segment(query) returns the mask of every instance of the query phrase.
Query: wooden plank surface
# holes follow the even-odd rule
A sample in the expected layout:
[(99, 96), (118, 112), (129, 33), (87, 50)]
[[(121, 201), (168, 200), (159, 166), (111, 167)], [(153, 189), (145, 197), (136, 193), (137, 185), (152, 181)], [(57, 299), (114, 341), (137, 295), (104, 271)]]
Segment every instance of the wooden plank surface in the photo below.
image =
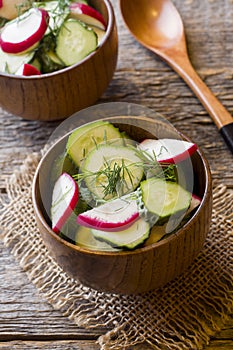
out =
[[(124, 101), (142, 104), (153, 109), (162, 114), (172, 123), (194, 140), (204, 151), (211, 167), (214, 183), (224, 183), (233, 189), (232, 160), (232, 154), (228, 151), (215, 126), (197, 99), (183, 81), (163, 62), (153, 54), (139, 45), (133, 38), (126, 29), (120, 14), (117, 0), (112, 0), (117, 18), (119, 37), (119, 55), (117, 69), (111, 84), (99, 102)], [(0, 348), (7, 350), (48, 349), (71, 349), (95, 350), (99, 348), (96, 342), (97, 337), (104, 333), (103, 329), (88, 331), (78, 328), (70, 321), (52, 308), (38, 293), (35, 287), (29, 282), (25, 273), (14, 259), (7, 248), (0, 244)], [(229, 111), (233, 114), (233, 45), (232, 34), (233, 12), (232, 0), (175, 0), (174, 2), (182, 15), (186, 29), (187, 42), (191, 60), (200, 75)], [(58, 123), (37, 122), (24, 120), (0, 110), (0, 154), (1, 174), (7, 175), (20, 165), (27, 154), (34, 151), (39, 151), (46, 142)], [(233, 348), (233, 314), (222, 330), (212, 338), (207, 350), (229, 350)], [(5, 193), (5, 185), (3, 180), (0, 184), (0, 192), (3, 197)], [(140, 345), (132, 349), (149, 350), (149, 346)]]

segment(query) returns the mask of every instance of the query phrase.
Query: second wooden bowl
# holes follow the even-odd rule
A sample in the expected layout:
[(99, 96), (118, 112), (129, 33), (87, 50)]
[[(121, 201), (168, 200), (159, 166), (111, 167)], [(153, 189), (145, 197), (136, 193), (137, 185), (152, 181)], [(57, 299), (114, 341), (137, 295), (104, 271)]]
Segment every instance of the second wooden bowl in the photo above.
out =
[(52, 73), (45, 74), (38, 76), (25, 77), (11, 74), (0, 73), (0, 106), (7, 111), (24, 119), (50, 121), (65, 119), (74, 113), (93, 104), (103, 94), (111, 80), (115, 71), (118, 51), (118, 42), (117, 31), (114, 12), (111, 4), (109, 0), (90, 0), (90, 4), (103, 15), (107, 24), (107, 28), (104, 40), (98, 48), (79, 63)]

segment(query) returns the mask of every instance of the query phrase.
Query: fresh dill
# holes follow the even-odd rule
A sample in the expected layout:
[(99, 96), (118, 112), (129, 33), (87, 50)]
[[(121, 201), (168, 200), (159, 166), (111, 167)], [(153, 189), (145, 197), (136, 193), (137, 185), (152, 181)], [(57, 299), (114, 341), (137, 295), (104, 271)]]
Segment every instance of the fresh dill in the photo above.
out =
[(167, 153), (168, 151), (168, 150), (163, 144), (160, 148), (160, 151), (157, 156), (158, 157), (162, 154), (163, 150), (164, 149)]
[[(94, 185), (96, 185), (102, 188), (104, 198), (117, 196), (119, 197), (129, 190), (133, 189), (133, 175), (129, 168), (131, 166), (125, 164), (124, 159), (122, 159), (120, 163), (118, 162), (110, 162), (106, 160), (104, 161), (102, 169), (95, 172), (86, 171), (86, 170), (80, 173), (73, 175), (73, 178), (80, 183), (88, 177), (92, 177)], [(131, 183), (131, 188), (126, 180), (126, 176), (129, 180), (130, 185)]]
[(74, 179), (81, 185), (83, 180), (84, 182), (86, 178), (91, 178), (93, 186), (101, 188), (103, 195), (103, 199), (107, 199), (110, 197), (112, 198), (116, 196), (120, 197), (130, 191), (134, 188), (134, 177), (133, 170), (136, 167), (140, 167), (144, 169), (145, 178), (153, 177), (162, 178), (168, 181), (177, 181), (176, 168), (176, 164), (162, 164), (158, 163), (157, 159), (155, 154), (150, 155), (144, 151), (135, 148), (135, 153), (141, 161), (125, 164), (125, 160), (123, 159), (115, 161), (104, 160), (102, 168), (95, 172), (84, 170), (77, 174), (73, 175)]
[(28, 0), (24, 0), (26, 1), (21, 1), (23, 2), (17, 5), (16, 4), (17, 14), (18, 17), (28, 9), (34, 5), (32, 4), (36, 1)]
[[(174, 164), (170, 164), (162, 163), (162, 164), (157, 161), (157, 157), (154, 150), (151, 154), (144, 150), (138, 149), (136, 149), (136, 155), (142, 160), (142, 164), (138, 164), (139, 166), (143, 166), (146, 177), (147, 178), (152, 177), (154, 176), (159, 178), (163, 178), (168, 181), (173, 181), (174, 183), (177, 179), (176, 172), (176, 165)], [(161, 148), (164, 147), (163, 145)], [(159, 151), (162, 152), (162, 150)]]

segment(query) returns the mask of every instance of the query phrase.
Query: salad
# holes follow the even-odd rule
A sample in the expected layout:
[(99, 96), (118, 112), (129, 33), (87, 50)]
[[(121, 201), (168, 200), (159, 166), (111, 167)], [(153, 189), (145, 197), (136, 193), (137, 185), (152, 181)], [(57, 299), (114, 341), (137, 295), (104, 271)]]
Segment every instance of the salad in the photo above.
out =
[(53, 185), (50, 216), (52, 230), (63, 238), (85, 249), (104, 251), (113, 251), (130, 250), (156, 242), (171, 233), (179, 229), (188, 219), (201, 202), (201, 198), (190, 192), (180, 180), (178, 174), (182, 169), (182, 165), (197, 149), (196, 144), (182, 140), (170, 139), (146, 139), (138, 143), (124, 132), (120, 131), (117, 126), (107, 121), (101, 120), (84, 125), (76, 129), (69, 135), (64, 153), (54, 160), (51, 177)]
[(87, 0), (50, 0), (44, 1), (28, 0), (0, 1), (0, 71), (6, 73), (28, 76), (49, 73), (72, 65), (79, 62), (91, 53), (97, 49), (104, 37), (107, 25), (101, 13), (88, 4)]

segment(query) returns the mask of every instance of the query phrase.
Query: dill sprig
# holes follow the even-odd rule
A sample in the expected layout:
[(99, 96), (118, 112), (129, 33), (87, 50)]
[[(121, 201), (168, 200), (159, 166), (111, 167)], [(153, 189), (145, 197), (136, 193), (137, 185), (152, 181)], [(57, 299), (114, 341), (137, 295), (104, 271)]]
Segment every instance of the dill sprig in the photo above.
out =
[[(177, 168), (175, 164), (160, 163), (157, 161), (157, 157), (154, 150), (153, 150), (152, 154), (147, 152), (147, 151), (137, 148), (136, 150), (136, 154), (142, 161), (142, 163), (138, 163), (139, 166), (143, 166), (145, 174), (146, 174), (146, 178), (152, 177), (154, 176), (159, 178), (163, 178), (168, 181), (173, 181), (174, 183), (177, 179), (176, 172), (176, 168)], [(161, 148), (163, 147), (165, 146), (161, 146)], [(162, 150), (159, 151), (162, 152)]]
[(17, 16), (19, 16), (28, 9), (33, 6), (34, 1), (32, 0), (24, 0), (26, 1), (22, 1), (22, 3), (16, 5), (17, 12)]
[(125, 179), (126, 176), (128, 176), (130, 184), (131, 184), (131, 190), (133, 187), (133, 175), (128, 166), (125, 165), (124, 159), (122, 159), (120, 164), (116, 162), (113, 163), (113, 167), (109, 162), (105, 162), (104, 164), (104, 168), (98, 178), (98, 175), (97, 178), (97, 182), (99, 177), (105, 177), (107, 180), (106, 184), (105, 181), (100, 184), (103, 188), (104, 197), (107, 197), (108, 195), (112, 195), (112, 194), (120, 196), (126, 192), (130, 189), (126, 180)]
[[(112, 198), (116, 196), (120, 197), (134, 189), (134, 177), (133, 170), (136, 167), (140, 167), (144, 169), (145, 178), (155, 177), (164, 179), (164, 180), (176, 182), (177, 180), (177, 166), (174, 164), (162, 164), (158, 162), (154, 150), (151, 155), (145, 151), (132, 146), (139, 160), (138, 162), (132, 162), (126, 165), (124, 159), (118, 159), (118, 161), (108, 160), (105, 157), (102, 167), (98, 171), (94, 172), (84, 169), (80, 173), (72, 175), (81, 187), (84, 180), (84, 183), (87, 178), (91, 178), (91, 181), (87, 181), (93, 185), (102, 189), (103, 199), (108, 199), (110, 195)], [(94, 141), (96, 149), (99, 145)]]
[[(120, 163), (118, 162), (112, 162), (105, 160), (101, 169), (95, 172), (91, 172), (86, 170), (77, 174), (73, 175), (73, 178), (79, 183), (89, 177), (93, 177), (93, 182), (97, 183), (99, 187), (102, 187), (104, 198), (108, 197), (110, 195), (111, 197), (118, 196), (122, 196), (124, 193), (133, 188), (133, 174), (129, 167), (135, 164), (133, 163), (126, 165), (123, 158)], [(126, 176), (130, 180), (126, 182)], [(132, 187), (130, 189), (129, 183)]]

